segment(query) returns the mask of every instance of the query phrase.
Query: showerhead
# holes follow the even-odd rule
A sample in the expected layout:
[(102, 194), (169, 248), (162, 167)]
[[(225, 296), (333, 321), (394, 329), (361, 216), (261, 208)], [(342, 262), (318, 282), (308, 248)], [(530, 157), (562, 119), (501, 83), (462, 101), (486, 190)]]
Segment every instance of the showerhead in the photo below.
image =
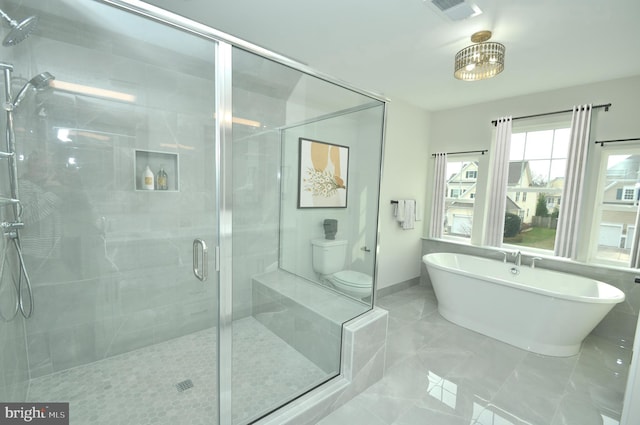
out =
[(35, 76), (22, 87), (18, 93), (13, 103), (13, 108), (16, 108), (27, 94), (29, 88), (33, 88), (39, 91), (50, 88), (49, 83), (56, 78), (50, 73), (46, 71)]
[(3, 40), (3, 46), (14, 46), (26, 39), (36, 28), (38, 21), (38, 16), (31, 16), (20, 22), (15, 21), (0, 9), (0, 16), (6, 20), (12, 28)]

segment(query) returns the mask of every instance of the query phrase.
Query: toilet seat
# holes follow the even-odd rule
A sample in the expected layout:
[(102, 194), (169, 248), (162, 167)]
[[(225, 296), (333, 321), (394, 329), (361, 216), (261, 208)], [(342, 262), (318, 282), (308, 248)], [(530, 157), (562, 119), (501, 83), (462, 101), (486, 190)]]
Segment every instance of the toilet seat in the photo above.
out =
[(349, 270), (345, 270), (337, 272), (333, 276), (333, 280), (336, 282), (345, 286), (356, 288), (370, 288), (372, 285), (372, 277), (366, 274), (360, 272)]

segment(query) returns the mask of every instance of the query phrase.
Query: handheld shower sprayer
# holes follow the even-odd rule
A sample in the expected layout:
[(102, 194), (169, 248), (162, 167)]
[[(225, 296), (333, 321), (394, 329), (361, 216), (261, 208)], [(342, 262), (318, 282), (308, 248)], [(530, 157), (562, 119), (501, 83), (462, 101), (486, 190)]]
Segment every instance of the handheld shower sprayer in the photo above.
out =
[(13, 109), (17, 108), (20, 103), (24, 98), (28, 92), (28, 88), (33, 88), (38, 91), (45, 90), (49, 88), (49, 83), (56, 78), (48, 72), (44, 72), (35, 76), (22, 87), (18, 93), (13, 101), (11, 106)]
[(2, 41), (3, 46), (13, 46), (23, 41), (36, 29), (38, 21), (38, 16), (31, 16), (19, 22), (13, 19), (3, 11), (0, 8), (0, 15), (12, 28)]
[[(0, 71), (3, 75), (5, 96), (3, 107), (6, 112), (6, 150), (0, 150), (0, 158), (8, 160), (10, 196), (5, 198), (0, 197), (0, 206), (11, 206), (13, 210), (13, 221), (9, 221), (0, 223), (1, 237), (9, 238), (5, 241), (5, 247), (0, 254), (0, 282), (1, 284), (5, 265), (6, 256), (9, 245), (8, 241), (11, 241), (18, 259), (18, 271), (17, 284), (14, 279), (16, 297), (15, 308), (10, 316), (6, 317), (0, 311), (0, 320), (5, 321), (12, 320), (20, 310), (24, 318), (29, 318), (34, 312), (34, 298), (31, 283), (24, 260), (22, 252), (20, 231), (25, 226), (22, 220), (23, 210), (19, 195), (18, 174), (15, 133), (14, 128), (14, 111), (32, 88), (36, 90), (41, 90), (49, 87), (49, 83), (54, 79), (53, 75), (47, 72), (40, 73), (29, 80), (19, 91), (14, 100), (11, 93), (13, 65), (8, 63), (0, 62)], [(7, 15), (0, 11), (1, 15), (7, 20)], [(26, 299), (24, 293), (26, 289)], [(28, 299), (27, 303), (23, 302)], [(23, 35), (23, 39), (27, 36)]]

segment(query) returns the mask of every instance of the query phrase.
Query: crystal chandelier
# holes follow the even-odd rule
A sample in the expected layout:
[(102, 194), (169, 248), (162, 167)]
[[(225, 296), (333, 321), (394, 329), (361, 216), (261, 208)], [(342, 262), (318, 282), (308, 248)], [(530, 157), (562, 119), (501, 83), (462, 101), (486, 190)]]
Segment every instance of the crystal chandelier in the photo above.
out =
[(455, 69), (454, 76), (458, 79), (466, 81), (474, 81), (491, 78), (503, 71), (504, 67), (505, 46), (496, 42), (487, 42), (491, 37), (491, 31), (480, 31), (475, 33), (471, 36), (471, 40), (474, 44), (466, 47), (458, 52), (455, 57)]

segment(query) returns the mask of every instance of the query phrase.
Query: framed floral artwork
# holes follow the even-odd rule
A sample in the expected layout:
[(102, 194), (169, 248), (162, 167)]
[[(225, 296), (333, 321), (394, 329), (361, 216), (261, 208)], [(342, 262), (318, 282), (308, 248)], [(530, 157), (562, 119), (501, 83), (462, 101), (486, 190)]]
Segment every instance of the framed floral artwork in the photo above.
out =
[(298, 208), (346, 208), (347, 204), (349, 147), (302, 138), (299, 138), (299, 177)]

